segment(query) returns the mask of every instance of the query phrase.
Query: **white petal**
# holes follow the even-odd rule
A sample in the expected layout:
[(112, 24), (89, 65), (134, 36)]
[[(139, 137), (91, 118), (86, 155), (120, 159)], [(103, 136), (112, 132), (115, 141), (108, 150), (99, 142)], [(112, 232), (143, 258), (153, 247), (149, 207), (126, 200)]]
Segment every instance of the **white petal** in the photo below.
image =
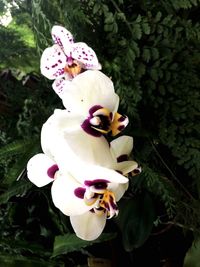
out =
[(125, 161), (117, 163), (115, 169), (119, 171), (124, 175), (129, 173), (137, 168), (138, 168), (138, 163), (134, 161)]
[(88, 241), (97, 239), (99, 237), (103, 230), (105, 226), (106, 222), (106, 214), (98, 215), (94, 213), (90, 212), (85, 213), (85, 214), (77, 216), (71, 216), (70, 219), (72, 226), (75, 232), (78, 237), (84, 240), (88, 240)]
[(88, 116), (90, 108), (96, 105), (99, 105), (108, 109), (112, 112), (118, 108), (119, 98), (117, 94), (115, 93), (113, 83), (106, 75), (99, 71), (92, 70), (88, 70), (76, 76), (71, 82), (71, 86), (68, 86), (68, 88), (65, 92), (62, 97), (63, 103), (66, 108), (72, 112), (77, 112), (77, 107), (85, 117)]
[(128, 179), (126, 177), (111, 169), (102, 167), (97, 165), (91, 165), (77, 159), (78, 168), (77, 166), (75, 169), (75, 166), (72, 161), (70, 171), (73, 175), (79, 181), (83, 184), (87, 181), (104, 180), (110, 183), (114, 182), (115, 183), (127, 183), (128, 181)]
[(54, 205), (66, 215), (68, 216), (75, 215), (79, 215), (84, 213), (92, 209), (95, 204), (90, 206), (86, 205), (84, 201), (84, 199), (80, 198), (75, 195), (75, 191), (78, 187), (79, 188), (83, 186), (75, 180), (73, 178), (69, 173), (64, 173), (58, 177), (57, 178), (53, 183), (51, 193), (52, 191), (52, 198)]
[(64, 51), (67, 56), (70, 56), (71, 48), (72, 43), (73, 45), (73, 38), (72, 34), (68, 30), (61, 26), (56, 25), (52, 27), (52, 32), (51, 32), (54, 43), (59, 45)]
[(121, 184), (112, 183), (108, 185), (108, 190), (112, 191), (113, 192), (115, 197), (115, 201), (118, 202), (122, 197), (128, 188), (129, 184), (128, 181), (127, 183)]
[(61, 49), (58, 45), (52, 45), (54, 46), (45, 49), (42, 55), (40, 63), (41, 73), (46, 77), (49, 79), (53, 79), (62, 78), (64, 75), (64, 68), (66, 64), (66, 57)]
[(84, 69), (97, 69), (95, 70), (101, 69), (101, 67), (99, 63), (96, 55), (93, 49), (88, 46), (84, 43), (80, 42), (78, 43), (74, 43), (72, 46), (72, 57), (81, 63)]
[(129, 156), (133, 148), (133, 138), (129, 136), (121, 136), (111, 141), (110, 145), (110, 149), (113, 156), (116, 159), (122, 155), (126, 155)]
[(112, 158), (111, 153), (110, 155), (109, 145), (107, 141), (103, 136), (99, 137), (94, 137), (86, 133), (81, 129), (76, 131), (72, 133), (65, 131), (64, 136), (65, 142), (70, 148), (73, 153), (74, 153), (82, 160), (86, 163), (98, 165), (106, 167), (110, 167), (111, 166), (113, 161)]
[(44, 154), (41, 153), (34, 156), (28, 161), (27, 168), (27, 176), (31, 182), (35, 184), (36, 186), (41, 187), (46, 185), (55, 180), (52, 178), (48, 175), (48, 171), (53, 165), (54, 167), (56, 163)]
[[(69, 112), (66, 110), (61, 110), (57, 109), (59, 110), (55, 110), (53, 115), (49, 117), (49, 119), (43, 124), (41, 132), (41, 145), (44, 152), (46, 154), (53, 159), (54, 159), (53, 152), (58, 146), (61, 147), (64, 141), (64, 133), (65, 131), (70, 132), (76, 131), (76, 130), (80, 129), (80, 123), (81, 119), (79, 115), (73, 115)], [(69, 151), (69, 146), (68, 148), (66, 151)], [(60, 141), (62, 144), (59, 146)], [(67, 146), (67, 143), (64, 145)]]

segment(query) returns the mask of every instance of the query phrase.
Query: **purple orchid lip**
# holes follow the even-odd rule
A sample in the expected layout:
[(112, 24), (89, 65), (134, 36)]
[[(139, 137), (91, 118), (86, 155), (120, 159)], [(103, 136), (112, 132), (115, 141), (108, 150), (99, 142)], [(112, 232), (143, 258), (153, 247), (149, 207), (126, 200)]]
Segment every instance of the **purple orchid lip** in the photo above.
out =
[(94, 113), (98, 110), (102, 108), (104, 108), (100, 105), (95, 105), (89, 109), (89, 113), (91, 117), (92, 116), (93, 118), (93, 113)]
[(90, 120), (92, 117), (87, 118), (89, 119), (84, 120), (84, 121), (81, 125), (82, 128), (86, 133), (95, 137), (100, 137), (103, 135), (101, 134), (103, 133), (99, 132), (91, 127)]
[(85, 119), (81, 125), (82, 129), (87, 133), (90, 135), (94, 136), (95, 137), (99, 137), (103, 135), (101, 134), (103, 133), (99, 132), (91, 127), (90, 121), (93, 117), (93, 113), (97, 111), (97, 110), (102, 108), (103, 107), (99, 105), (95, 105), (89, 109), (89, 116), (86, 120)]
[(54, 179), (55, 174), (59, 169), (57, 164), (52, 165), (47, 171), (47, 175), (51, 178)]
[(96, 111), (102, 108), (104, 108), (100, 105), (95, 105), (89, 109), (89, 115), (87, 119), (85, 119), (81, 125), (82, 129), (87, 133), (90, 135), (95, 136), (93, 137), (98, 137), (102, 136), (102, 135), (101, 131), (98, 131), (98, 128), (102, 130), (109, 130), (109, 126), (110, 122), (109, 119), (112, 119), (113, 115), (111, 111), (108, 118), (103, 115), (98, 115), (101, 121), (101, 124), (97, 126), (93, 125), (91, 125), (91, 119), (94, 118), (93, 115)]

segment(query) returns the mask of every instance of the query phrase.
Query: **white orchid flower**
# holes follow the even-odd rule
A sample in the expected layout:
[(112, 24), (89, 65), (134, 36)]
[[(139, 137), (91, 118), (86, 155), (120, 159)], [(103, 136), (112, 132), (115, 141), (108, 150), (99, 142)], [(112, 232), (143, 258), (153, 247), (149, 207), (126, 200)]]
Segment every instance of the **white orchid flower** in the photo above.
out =
[[(81, 127), (84, 131), (93, 136), (98, 137), (109, 132), (114, 136), (121, 132), (128, 124), (128, 118), (117, 113), (118, 108), (119, 104), (119, 96), (115, 93), (113, 84), (110, 78), (109, 79), (106, 75), (99, 71), (94, 71), (88, 70), (74, 78), (73, 81), (66, 81), (65, 83), (64, 90), (60, 94), (60, 96), (66, 109), (63, 113), (63, 120), (64, 118), (64, 112), (66, 115), (66, 124), (77, 126)], [(67, 118), (70, 118), (70, 123), (69, 123)]]
[(53, 26), (51, 33), (54, 45), (50, 47), (45, 49), (42, 55), (41, 60), (41, 73), (49, 79), (54, 80), (58, 80), (55, 82), (61, 84), (65, 79), (70, 80), (80, 73), (84, 70), (91, 69), (101, 69), (101, 65), (99, 63), (95, 53), (92, 49), (82, 42), (74, 43), (72, 34), (68, 30), (61, 26)]
[[(95, 151), (94, 159), (98, 159), (98, 163), (96, 165), (84, 164), (83, 162), (77, 167), (70, 171), (70, 175), (65, 171), (56, 179), (52, 186), (52, 198), (55, 206), (62, 211), (65, 215), (70, 216), (70, 220), (73, 228), (77, 236), (85, 240), (95, 240), (102, 232), (106, 223), (106, 219), (111, 218), (118, 215), (117, 203), (124, 194), (128, 187), (128, 179), (125, 177), (128, 173), (138, 169), (138, 164), (134, 161), (129, 161), (128, 158), (133, 146), (133, 141), (132, 137), (126, 136), (121, 136), (110, 143), (108, 154), (106, 158), (107, 162), (105, 164), (105, 154), (102, 150), (99, 157), (99, 151)], [(101, 160), (103, 168), (98, 166)], [(65, 160), (61, 161), (61, 165), (63, 166)], [(63, 169), (66, 169), (65, 165)]]
[[(68, 145), (63, 145), (66, 143), (64, 139), (60, 143), (58, 135), (57, 144), (57, 149), (53, 160), (51, 155), (39, 153), (29, 160), (27, 167), (27, 176), (34, 184), (40, 187), (52, 182), (52, 198), (56, 207), (62, 211), (65, 215), (70, 216), (71, 223), (78, 237), (87, 240), (92, 240), (97, 238), (103, 230), (107, 219), (117, 215), (118, 213), (117, 203), (128, 188), (128, 180), (125, 176), (130, 172), (138, 168), (138, 164), (134, 161), (129, 161), (128, 158), (133, 146), (133, 139), (128, 136), (122, 136), (113, 141), (109, 144), (105, 142), (100, 151), (92, 151), (92, 155), (86, 152), (84, 160), (74, 156), (80, 152), (84, 154), (82, 148), (72, 152), (73, 145), (70, 147), (71, 151), (67, 150)], [(73, 148), (78, 149), (78, 146)]]

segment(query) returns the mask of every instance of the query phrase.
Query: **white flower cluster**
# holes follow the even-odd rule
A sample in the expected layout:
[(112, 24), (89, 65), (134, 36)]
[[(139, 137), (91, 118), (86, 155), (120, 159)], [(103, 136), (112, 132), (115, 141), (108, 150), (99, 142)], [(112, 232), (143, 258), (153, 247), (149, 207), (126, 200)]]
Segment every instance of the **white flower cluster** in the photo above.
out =
[(51, 190), (53, 202), (58, 209), (70, 218), (72, 226), (77, 236), (85, 240), (94, 240), (102, 233), (107, 219), (117, 215), (118, 211), (117, 203), (124, 194), (128, 187), (128, 174), (135, 170), (139, 170), (138, 165), (134, 160), (128, 160), (133, 147), (133, 138), (129, 136), (121, 136), (108, 143), (105, 134), (115, 136), (123, 130), (128, 123), (128, 118), (117, 113), (119, 102), (119, 97), (115, 92), (112, 81), (100, 71), (101, 67), (94, 51), (84, 43), (74, 43), (72, 34), (61, 26), (54, 26), (52, 30), (53, 46), (45, 49), (41, 58), (41, 73), (49, 79), (54, 79), (52, 87), (61, 99), (65, 108), (61, 110), (57, 109), (44, 124), (41, 131), (41, 144), (43, 152), (32, 157), (29, 161), (27, 167), (27, 175), (31, 182), (40, 187), (52, 182)]

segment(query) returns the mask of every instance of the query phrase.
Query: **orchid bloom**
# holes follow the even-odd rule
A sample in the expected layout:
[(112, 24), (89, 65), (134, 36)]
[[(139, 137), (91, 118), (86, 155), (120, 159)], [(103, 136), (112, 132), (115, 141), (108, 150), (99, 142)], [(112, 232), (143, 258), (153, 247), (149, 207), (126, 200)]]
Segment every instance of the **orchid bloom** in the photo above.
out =
[(84, 70), (91, 69), (101, 69), (101, 65), (99, 63), (95, 53), (92, 49), (82, 42), (74, 43), (72, 34), (68, 30), (61, 26), (53, 26), (51, 33), (54, 44), (50, 47), (45, 49), (42, 55), (41, 60), (41, 73), (49, 79), (54, 80), (58, 83), (62, 84), (65, 79), (70, 80), (80, 73)]
[(119, 104), (119, 96), (115, 93), (113, 83), (106, 75), (99, 71), (88, 70), (74, 78), (72, 81), (66, 81), (64, 86), (59, 95), (61, 98), (66, 109), (66, 110), (62, 112), (66, 114), (66, 126), (70, 117), (70, 125), (72, 124), (82, 128), (85, 132), (93, 136), (99, 137), (103, 134), (106, 134), (110, 132), (112, 136), (114, 136), (121, 132), (128, 124), (128, 117), (120, 115), (117, 111)]
[(27, 174), (29, 179), (36, 185), (40, 187), (52, 182), (52, 198), (56, 207), (62, 211), (65, 215), (70, 216), (71, 223), (77, 236), (85, 240), (94, 240), (100, 235), (103, 230), (106, 223), (106, 219), (118, 215), (117, 203), (124, 194), (128, 187), (128, 179), (124, 176), (132, 171), (138, 169), (138, 164), (134, 161), (128, 160), (128, 158), (133, 146), (133, 139), (128, 136), (121, 136), (110, 143), (101, 147), (101, 151), (93, 151), (92, 156), (86, 153), (85, 157), (89, 156), (89, 161), (86, 159), (82, 160), (77, 155), (82, 148), (77, 151), (72, 151), (72, 147), (70, 147), (71, 151), (66, 150), (65, 140), (61, 141), (58, 140), (58, 144), (53, 148), (55, 149), (54, 160), (51, 155), (39, 153), (30, 159), (27, 166)]

